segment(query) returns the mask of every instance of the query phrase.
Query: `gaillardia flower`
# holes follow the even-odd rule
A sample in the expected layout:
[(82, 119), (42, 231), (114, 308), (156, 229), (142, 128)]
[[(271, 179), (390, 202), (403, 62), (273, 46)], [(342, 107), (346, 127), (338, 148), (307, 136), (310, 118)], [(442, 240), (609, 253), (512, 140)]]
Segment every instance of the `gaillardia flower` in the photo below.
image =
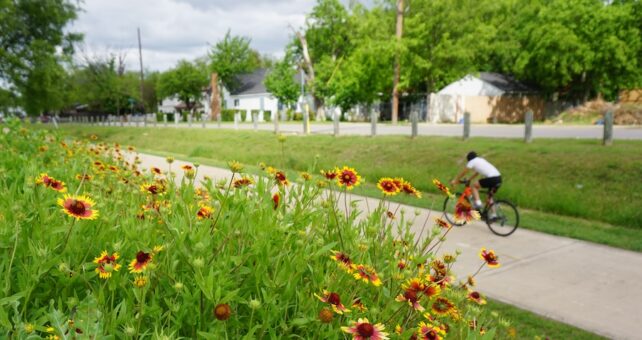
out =
[(353, 273), (353, 263), (347, 254), (337, 251), (332, 251), (333, 255), (330, 256), (331, 259), (338, 263), (340, 267), (344, 270), (349, 273)]
[(405, 193), (411, 196), (413, 196), (417, 198), (422, 198), (421, 192), (420, 192), (414, 187), (409, 183), (411, 182), (404, 181), (402, 184), (401, 190)]
[(113, 271), (118, 271), (122, 266), (116, 262), (119, 257), (118, 252), (114, 253), (110, 256), (107, 251), (103, 251), (100, 256), (95, 258), (93, 262), (98, 265), (95, 270), (99, 275), (99, 277), (103, 279), (107, 279), (111, 277)]
[(499, 267), (500, 265), (498, 261), (498, 257), (497, 256), (493, 250), (486, 250), (486, 248), (481, 248), (481, 250), (479, 254), (480, 258), (485, 261), (488, 266), (492, 268), (495, 267)]
[(285, 173), (282, 171), (276, 171), (275, 175), (275, 179), (279, 185), (283, 185), (287, 186), (291, 183), (287, 180)]
[(482, 297), (480, 293), (476, 291), (471, 291), (467, 296), (468, 300), (469, 300), (476, 303), (480, 305), (482, 305), (486, 304), (486, 300)]
[(361, 265), (353, 265), (353, 269), (355, 272), (353, 275), (357, 281), (362, 280), (367, 283), (371, 283), (375, 286), (380, 286), (382, 282), (378, 276), (374, 269), (368, 266), (359, 264)]
[(449, 313), (450, 312), (454, 309), (454, 304), (446, 298), (444, 297), (438, 297), (433, 303), (431, 308), (433, 312), (440, 315), (444, 315)]
[(387, 196), (391, 196), (395, 195), (400, 192), (402, 186), (398, 186), (392, 178), (390, 178), (384, 177), (379, 180), (377, 184), (377, 188), (381, 190), (383, 194)]
[(323, 292), (323, 296), (321, 296), (314, 294), (320, 301), (330, 304), (335, 313), (340, 314), (350, 312), (350, 310), (348, 309), (341, 303), (339, 294), (335, 292), (329, 292), (325, 290)]
[(337, 177), (338, 173), (338, 169), (332, 169), (332, 170), (325, 171), (327, 170), (321, 170), (321, 174), (327, 179), (329, 180), (333, 180)]
[(281, 198), (279, 193), (277, 191), (272, 197), (273, 205), (274, 209), (277, 209), (280, 203), (280, 198)]
[(254, 180), (251, 177), (245, 176), (242, 177), (234, 180), (232, 184), (233, 187), (236, 188), (246, 187), (250, 185), (254, 184)]
[(93, 209), (95, 202), (87, 196), (83, 195), (78, 196), (74, 195), (69, 195), (65, 194), (63, 198), (59, 198), (57, 202), (59, 206), (61, 206), (64, 213), (79, 220), (84, 219), (92, 220), (98, 218), (98, 210)]
[(444, 335), (444, 331), (441, 327), (437, 327), (422, 321), (419, 325), (418, 334), (419, 339), (426, 340), (441, 340), (443, 335)]
[(442, 183), (437, 179), (433, 179), (433, 184), (443, 193), (447, 196), (451, 197), (453, 196), (448, 187)]
[(214, 315), (218, 320), (223, 321), (228, 320), (231, 315), (231, 309), (229, 305), (227, 304), (218, 304), (214, 309)]
[(213, 208), (207, 205), (203, 204), (199, 204), (199, 209), (197, 213), (197, 217), (199, 220), (206, 219), (210, 218), (212, 214), (213, 210)]
[(356, 169), (345, 166), (343, 168), (338, 170), (337, 180), (339, 186), (344, 186), (348, 189), (352, 189), (360, 184), (361, 180), (361, 176), (357, 174)]
[(143, 272), (152, 260), (155, 253), (148, 253), (141, 251), (137, 251), (136, 258), (132, 260), (128, 267), (131, 273), (139, 273)]
[(152, 195), (156, 195), (163, 194), (166, 188), (162, 185), (157, 183), (152, 183), (150, 184), (144, 184), (140, 186), (140, 188), (141, 192), (145, 192), (148, 193)]
[(352, 340), (382, 340), (389, 339), (386, 333), (382, 331), (386, 328), (382, 323), (374, 324), (370, 323), (367, 318), (359, 318), (358, 321), (353, 321), (351, 327), (340, 327), (345, 333), (352, 334)]
[(478, 211), (474, 209), (470, 203), (467, 198), (467, 191), (463, 193), (461, 197), (459, 198), (455, 207), (454, 218), (457, 223), (465, 222), (469, 222), (473, 220), (477, 220), (480, 219), (480, 215)]

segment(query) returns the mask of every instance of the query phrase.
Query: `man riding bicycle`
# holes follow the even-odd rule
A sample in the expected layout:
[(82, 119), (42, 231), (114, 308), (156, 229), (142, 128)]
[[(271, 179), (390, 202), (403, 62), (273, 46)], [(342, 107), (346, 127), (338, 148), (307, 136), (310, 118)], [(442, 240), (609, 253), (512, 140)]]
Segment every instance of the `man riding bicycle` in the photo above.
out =
[[(483, 205), (480, 198), (478, 189), (482, 187), (494, 192), (498, 189), (502, 182), (501, 175), (497, 168), (483, 158), (478, 156), (476, 152), (472, 151), (467, 154), (467, 165), (457, 176), (451, 183), (454, 186), (459, 183), (462, 178), (472, 169), (474, 173), (469, 179), (471, 182), (471, 187), (474, 198), (474, 208), (478, 210), (481, 209)], [(483, 178), (478, 181), (474, 181), (472, 180), (480, 174)]]

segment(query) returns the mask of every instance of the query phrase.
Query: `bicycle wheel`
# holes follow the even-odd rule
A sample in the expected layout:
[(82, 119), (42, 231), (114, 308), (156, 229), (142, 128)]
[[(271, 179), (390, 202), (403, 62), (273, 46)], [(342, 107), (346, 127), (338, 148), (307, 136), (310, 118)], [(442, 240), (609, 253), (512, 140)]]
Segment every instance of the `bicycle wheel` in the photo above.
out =
[(517, 209), (511, 202), (503, 200), (497, 200), (489, 209), (487, 215), (488, 216), (485, 221), (491, 231), (495, 234), (501, 236), (509, 236), (516, 230), (519, 224), (519, 215)]
[(461, 226), (465, 224), (465, 222), (462, 222), (456, 223), (453, 215), (455, 211), (455, 207), (457, 202), (457, 198), (461, 196), (461, 193), (456, 193), (454, 197), (452, 198), (447, 196), (444, 202), (443, 206), (444, 218), (451, 224), (457, 226)]

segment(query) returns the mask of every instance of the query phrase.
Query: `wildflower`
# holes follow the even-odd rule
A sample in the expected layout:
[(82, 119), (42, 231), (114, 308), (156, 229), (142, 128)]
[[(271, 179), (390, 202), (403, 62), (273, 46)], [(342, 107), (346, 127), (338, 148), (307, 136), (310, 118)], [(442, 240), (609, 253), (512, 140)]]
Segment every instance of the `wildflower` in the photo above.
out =
[(157, 245), (153, 247), (152, 253), (155, 255), (159, 253), (165, 249), (166, 248), (162, 245)]
[(301, 172), (300, 175), (305, 181), (307, 181), (311, 180), (311, 175), (307, 172)]
[(285, 173), (281, 171), (277, 171), (275, 174), (275, 178), (278, 184), (280, 185), (284, 185), (286, 186), (290, 184), (290, 183), (287, 179)]
[(381, 190), (383, 194), (387, 196), (391, 196), (395, 195), (400, 192), (401, 188), (401, 186), (397, 186), (393, 180), (394, 179), (385, 177), (380, 179), (377, 184), (377, 188)]
[(120, 171), (120, 170), (117, 166), (113, 165), (110, 165), (109, 168), (109, 170), (116, 173)]
[(486, 304), (486, 300), (482, 297), (480, 293), (476, 291), (471, 291), (467, 296), (468, 299), (480, 305), (482, 305)]
[(148, 281), (147, 277), (141, 275), (137, 275), (139, 276), (136, 276), (133, 282), (134, 285), (139, 288), (142, 288), (147, 285)]
[(338, 173), (338, 169), (331, 169), (333, 170), (324, 171), (326, 170), (321, 170), (321, 174), (327, 179), (329, 180), (333, 180), (337, 177)]
[(190, 165), (186, 164), (181, 166), (181, 169), (185, 171), (185, 172), (194, 170), (194, 167)]
[(268, 166), (265, 170), (267, 174), (274, 175), (276, 173), (277, 169), (273, 168), (272, 166)]
[(400, 335), (403, 333), (403, 329), (398, 323), (395, 327), (395, 334)]
[(161, 173), (162, 173), (160, 168), (156, 167), (153, 167), (149, 170), (153, 173), (151, 174), (157, 175), (161, 175)]
[(254, 180), (250, 177), (246, 176), (241, 177), (241, 178), (234, 180), (232, 184), (234, 188), (239, 188), (248, 186), (254, 184)]
[(244, 167), (242, 164), (237, 161), (232, 161), (228, 163), (228, 165), (230, 169), (233, 173), (238, 173), (242, 171)]
[(128, 268), (131, 273), (139, 273), (143, 272), (153, 259), (154, 253), (148, 253), (141, 251), (137, 251), (136, 258), (131, 261)]
[(342, 169), (338, 170), (338, 186), (344, 186), (348, 189), (351, 189), (360, 184), (361, 178), (358, 174), (355, 169), (345, 166)]
[(174, 161), (174, 157), (168, 156), (167, 158), (166, 156), (166, 161), (168, 164), (172, 164)]
[(382, 340), (389, 339), (386, 332), (382, 331), (386, 328), (382, 323), (374, 324), (370, 323), (367, 318), (359, 318), (357, 322), (353, 321), (351, 327), (341, 327), (342, 331), (349, 334), (352, 334), (354, 340), (364, 340), (368, 339), (373, 340)]
[(475, 277), (473, 277), (469, 275), (467, 278), (467, 284), (471, 286), (475, 286), (476, 282), (474, 278)]
[(444, 254), (443, 259), (444, 263), (449, 264), (455, 262), (456, 258), (454, 255), (450, 254)]
[(405, 259), (402, 259), (398, 262), (397, 267), (400, 269), (398, 270), (403, 270), (407, 267), (407, 263)]
[(443, 315), (447, 314), (453, 310), (454, 306), (454, 304), (444, 297), (438, 297), (433, 303), (431, 308), (433, 312), (437, 313), (435, 314)]
[(113, 271), (117, 271), (121, 268), (120, 264), (116, 263), (120, 255), (116, 252), (110, 256), (107, 251), (103, 251), (100, 256), (95, 258), (93, 262), (98, 265), (95, 270), (99, 275), (99, 277), (103, 279), (107, 279), (111, 277)]
[(83, 181), (90, 181), (92, 178), (92, 176), (88, 174), (77, 174), (76, 177), (76, 179)]
[(78, 220), (83, 219), (87, 219), (91, 220), (96, 219), (98, 215), (98, 211), (92, 208), (96, 203), (88, 197), (84, 195), (77, 196), (73, 195), (69, 195), (65, 194), (63, 198), (59, 198), (57, 201), (58, 205), (62, 207), (62, 211), (66, 214), (77, 219)]
[(129, 146), (128, 145), (127, 150), (131, 152), (135, 151), (135, 148), (133, 146)]
[(332, 251), (333, 253), (334, 254), (329, 257), (333, 260), (338, 263), (341, 268), (349, 273), (352, 273), (353, 269), (352, 268), (353, 264), (351, 260), (347, 254), (337, 251)]
[(259, 162), (259, 167), (261, 170), (265, 170), (267, 166), (266, 163), (262, 162)]
[(371, 283), (375, 286), (380, 286), (382, 282), (376, 273), (373, 268), (365, 265), (352, 265), (355, 272), (353, 275), (356, 280), (362, 280), (367, 283)]
[(420, 294), (422, 293), (425, 286), (419, 279), (414, 278), (414, 279), (409, 280), (406, 284), (402, 285), (403, 293), (398, 295), (395, 300), (399, 302), (407, 302), (414, 309), (418, 311), (422, 311), (425, 309), (419, 303), (421, 296)]
[(437, 179), (433, 179), (433, 184), (443, 193), (447, 196), (451, 197), (453, 196), (448, 187), (442, 183)]
[(42, 146), (40, 146), (39, 149), (40, 152), (46, 152), (48, 149), (48, 147), (44, 145)]
[(393, 212), (389, 211), (388, 212), (387, 210), (386, 215), (389, 219), (394, 220), (395, 218), (395, 216)]
[(324, 323), (330, 323), (332, 320), (334, 316), (334, 314), (329, 309), (325, 308), (323, 308), (319, 313), (318, 317), (321, 322)]
[(284, 143), (286, 140), (286, 136), (284, 134), (280, 134), (277, 136), (277, 140), (281, 143)]
[(55, 180), (52, 180), (49, 186), (52, 189), (59, 192), (64, 192), (66, 191), (66, 187), (64, 182), (57, 180), (53, 179)]
[(467, 197), (466, 192), (459, 198), (455, 207), (455, 211), (454, 216), (455, 221), (459, 223), (462, 222), (469, 222), (473, 220), (477, 220), (481, 217), (478, 211), (473, 209), (470, 203), (466, 198)]
[(351, 311), (348, 309), (341, 303), (339, 294), (335, 292), (329, 292), (325, 290), (323, 292), (323, 297), (316, 294), (313, 294), (321, 301), (330, 304), (335, 313), (340, 314), (347, 313)]
[(423, 293), (426, 297), (431, 298), (434, 296), (438, 295), (441, 291), (441, 289), (439, 285), (431, 284), (427, 284), (424, 286)]
[(433, 325), (422, 321), (419, 325), (418, 335), (419, 339), (434, 340), (441, 340), (445, 332), (442, 328)]
[(98, 136), (94, 134), (92, 134), (91, 136), (90, 134), (90, 139), (94, 141), (98, 139)]
[(440, 218), (436, 218), (435, 221), (436, 225), (442, 228), (447, 229), (451, 227), (451, 224), (446, 221), (445, 220)]
[(231, 309), (229, 305), (227, 304), (218, 304), (214, 309), (214, 315), (218, 320), (223, 321), (228, 320), (231, 314)]
[(254, 310), (256, 310), (260, 308), (261, 306), (261, 302), (259, 300), (255, 299), (251, 299), (249, 302), (249, 307)]
[(157, 183), (147, 184), (148, 183), (141, 185), (140, 188), (141, 192), (145, 192), (150, 194), (152, 195), (156, 195), (163, 194), (165, 191), (165, 186)]
[(421, 192), (420, 192), (409, 183), (411, 182), (404, 181), (402, 184), (401, 189), (403, 192), (411, 196), (415, 196), (417, 198), (422, 198)]
[(498, 258), (493, 250), (486, 250), (486, 248), (481, 248), (481, 250), (479, 254), (480, 258), (485, 261), (488, 266), (492, 268), (501, 266), (500, 265), (498, 261)]
[(41, 173), (36, 179), (35, 182), (36, 184), (46, 186), (44, 187), (49, 187), (54, 179), (54, 178), (45, 173)]
[(353, 300), (352, 307), (352, 308), (361, 312), (363, 312), (367, 310), (367, 308), (362, 302), (360, 298), (356, 298)]
[(35, 329), (34, 325), (30, 323), (26, 323), (24, 326), (24, 329), (25, 333), (29, 334), (33, 333)]
[(279, 205), (280, 201), (280, 195), (278, 192), (273, 195), (272, 199), (274, 207), (274, 209), (277, 209)]
[(213, 210), (213, 208), (204, 204), (199, 204), (199, 210), (197, 213), (197, 217), (199, 220), (206, 219), (210, 218), (212, 214)]

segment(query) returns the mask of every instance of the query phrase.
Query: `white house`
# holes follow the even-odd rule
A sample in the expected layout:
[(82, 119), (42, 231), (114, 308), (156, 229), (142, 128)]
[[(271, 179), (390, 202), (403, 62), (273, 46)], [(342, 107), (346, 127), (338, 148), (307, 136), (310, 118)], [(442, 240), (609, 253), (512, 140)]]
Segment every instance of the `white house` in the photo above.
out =
[[(223, 87), (223, 109), (236, 109), (245, 111), (245, 116), (241, 118), (246, 121), (252, 121), (251, 114), (252, 110), (259, 110), (258, 121), (264, 121), (264, 112), (269, 112), (272, 121), (279, 108), (279, 103), (277, 99), (269, 93), (265, 86), (264, 82), (269, 70), (265, 69), (258, 69), (250, 73), (238, 76), (238, 87), (232, 91)], [(166, 113), (173, 113), (180, 109), (183, 104), (175, 98), (168, 98), (163, 100), (159, 110)], [(209, 91), (204, 91), (199, 107), (199, 110), (210, 113), (211, 112)], [(297, 111), (302, 111), (301, 104), (301, 99), (297, 105)], [(300, 83), (301, 75), (297, 74), (295, 81)]]
[(430, 94), (430, 120), (434, 122), (458, 122), (462, 119), (464, 112), (470, 112), (472, 122), (516, 122), (522, 120), (526, 111), (532, 110), (536, 117), (543, 115), (545, 103), (543, 99), (537, 95), (536, 91), (512, 77), (497, 73), (481, 72), (477, 74), (469, 74), (445, 87), (437, 93)]

